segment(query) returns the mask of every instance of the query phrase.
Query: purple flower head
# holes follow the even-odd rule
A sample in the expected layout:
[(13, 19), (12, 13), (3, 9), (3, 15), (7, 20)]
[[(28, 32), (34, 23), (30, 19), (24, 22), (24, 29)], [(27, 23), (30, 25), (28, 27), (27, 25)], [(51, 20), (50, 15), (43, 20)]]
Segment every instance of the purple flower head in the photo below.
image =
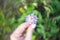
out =
[(34, 15), (34, 13), (29, 15), (26, 17), (26, 22), (29, 22), (31, 24), (36, 24), (37, 22), (37, 18), (38, 20), (37, 16)]

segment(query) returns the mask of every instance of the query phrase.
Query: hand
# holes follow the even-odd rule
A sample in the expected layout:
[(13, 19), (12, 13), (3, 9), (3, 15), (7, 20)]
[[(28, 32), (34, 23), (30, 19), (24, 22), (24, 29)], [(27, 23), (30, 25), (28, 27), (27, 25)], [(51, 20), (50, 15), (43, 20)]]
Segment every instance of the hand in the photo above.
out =
[(32, 34), (36, 26), (35, 24), (30, 24), (26, 22), (24, 23), (19, 26), (18, 27), (10, 36), (10, 40), (32, 40)]

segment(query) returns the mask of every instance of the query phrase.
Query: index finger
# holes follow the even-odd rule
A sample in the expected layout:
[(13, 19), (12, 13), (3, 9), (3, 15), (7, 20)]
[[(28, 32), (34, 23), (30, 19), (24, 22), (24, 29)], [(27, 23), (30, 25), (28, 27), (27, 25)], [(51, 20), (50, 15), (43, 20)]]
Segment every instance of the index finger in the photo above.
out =
[(26, 22), (18, 26), (18, 28), (13, 32), (11, 36), (18, 37), (20, 37), (25, 30), (30, 24)]

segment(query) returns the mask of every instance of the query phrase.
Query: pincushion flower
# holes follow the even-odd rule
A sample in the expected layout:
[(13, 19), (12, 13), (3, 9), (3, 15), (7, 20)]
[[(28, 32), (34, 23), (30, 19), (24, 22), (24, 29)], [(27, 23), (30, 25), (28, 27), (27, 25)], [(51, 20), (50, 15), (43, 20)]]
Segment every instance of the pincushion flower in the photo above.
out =
[(37, 16), (34, 15), (34, 13), (31, 14), (26, 17), (26, 22), (30, 23), (31, 24), (36, 24), (37, 22), (37, 18), (38, 20)]

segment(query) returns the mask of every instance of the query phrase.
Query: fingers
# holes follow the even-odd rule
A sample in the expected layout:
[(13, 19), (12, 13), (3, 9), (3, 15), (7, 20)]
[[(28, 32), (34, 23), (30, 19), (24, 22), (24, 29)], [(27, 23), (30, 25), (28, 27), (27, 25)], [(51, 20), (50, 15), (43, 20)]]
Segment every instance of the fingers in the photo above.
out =
[(30, 24), (26, 22), (18, 26), (18, 28), (13, 32), (15, 33), (19, 33), (19, 34), (24, 32), (24, 31)]
[(32, 40), (32, 35), (34, 30), (36, 26), (36, 24), (34, 24), (30, 26), (29, 27), (27, 30), (26, 36), (25, 40)]
[(21, 36), (24, 31), (30, 24), (26, 22), (18, 26), (18, 28), (11, 34), (10, 38), (14, 40), (15, 40)]
[(18, 40), (24, 40), (26, 38), (24, 37), (20, 37), (20, 39)]

